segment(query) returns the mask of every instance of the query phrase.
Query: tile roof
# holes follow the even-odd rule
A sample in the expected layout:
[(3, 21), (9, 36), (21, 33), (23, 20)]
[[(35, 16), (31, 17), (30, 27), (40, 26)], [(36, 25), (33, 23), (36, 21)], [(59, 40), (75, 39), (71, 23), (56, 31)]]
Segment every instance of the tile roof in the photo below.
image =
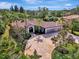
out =
[[(48, 22), (42, 21), (40, 26), (44, 28), (50, 28), (58, 26), (60, 26), (62, 25), (55, 22), (51, 21), (52, 22)], [(38, 21), (33, 20), (28, 22), (33, 25), (37, 25), (36, 21), (37, 22)]]
[[(37, 21), (33, 20), (29, 20), (31, 21), (22, 22), (20, 21), (16, 21), (11, 24), (11, 25), (16, 27), (16, 25), (19, 27), (25, 28), (23, 27), (28, 26), (26, 27), (33, 25), (31, 26), (37, 25)], [(55, 22), (51, 21), (53, 22), (47, 22), (43, 21), (43, 23), (42, 21), (40, 26), (44, 28), (50, 28), (58, 26), (60, 26), (62, 25)]]

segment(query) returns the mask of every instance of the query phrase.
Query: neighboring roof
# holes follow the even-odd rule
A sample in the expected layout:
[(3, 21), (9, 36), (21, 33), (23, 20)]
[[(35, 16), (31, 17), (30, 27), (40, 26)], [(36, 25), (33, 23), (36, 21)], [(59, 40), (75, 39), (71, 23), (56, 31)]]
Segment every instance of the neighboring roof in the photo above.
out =
[(79, 15), (72, 15), (68, 16), (65, 16), (62, 18), (70, 20), (73, 19), (78, 19), (79, 17)]
[[(35, 20), (29, 20), (25, 22), (17, 21), (13, 22), (11, 25), (16, 27), (17, 28), (16, 26), (24, 28), (26, 25), (27, 27), (33, 25), (31, 26), (37, 25), (37, 21)], [(42, 21), (40, 26), (44, 28), (50, 28), (58, 26), (60, 26), (62, 25), (55, 22), (51, 21), (53, 22), (48, 22)]]

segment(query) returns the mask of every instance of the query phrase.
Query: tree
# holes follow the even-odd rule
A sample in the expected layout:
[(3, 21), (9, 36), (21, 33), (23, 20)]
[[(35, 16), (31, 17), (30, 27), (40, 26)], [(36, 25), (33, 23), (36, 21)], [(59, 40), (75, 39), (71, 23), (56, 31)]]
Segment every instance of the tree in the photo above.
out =
[(14, 7), (14, 11), (17, 12), (18, 12), (18, 6), (16, 4)]
[[(23, 51), (27, 42), (27, 41), (31, 36), (31, 34), (27, 32), (26, 33), (26, 29), (16, 27), (18, 28), (14, 29), (16, 28), (11, 28), (10, 31), (10, 36), (15, 39), (15, 40), (21, 47), (22, 52)], [(16, 24), (16, 26), (17, 26), (17, 25)]]
[(42, 17), (44, 21), (45, 17), (48, 13), (48, 8), (44, 7), (42, 13)]
[(41, 8), (39, 6), (38, 9), (39, 13), (41, 10)]
[(16, 51), (14, 51), (16, 47), (16, 45), (14, 41), (9, 37), (9, 32), (10, 28), (7, 24), (6, 27), (6, 29), (0, 40), (0, 48), (1, 46), (0, 53), (0, 58), (2, 59), (6, 59), (6, 58), (10, 59), (10, 56)]
[(24, 56), (24, 54), (22, 52), (21, 48), (18, 44), (9, 34), (10, 26), (6, 25), (6, 29), (2, 36), (1, 35), (0, 42), (0, 48), (1, 46), (0, 51), (0, 59), (29, 59), (29, 57), (28, 56)]
[(24, 8), (22, 7), (20, 7), (20, 12), (23, 13), (24, 13)]
[(45, 17), (48, 13), (48, 8), (45, 7), (41, 8), (39, 7), (37, 12), (38, 16), (37, 14), (38, 18), (40, 18), (44, 19)]
[(79, 26), (79, 21), (73, 20), (72, 23), (72, 30), (75, 31), (79, 31), (79, 27), (78, 24)]
[(10, 8), (11, 11), (14, 11), (14, 9), (12, 5)]
[(0, 21), (0, 35), (2, 35), (3, 34), (5, 29), (5, 25), (3, 21), (1, 19)]

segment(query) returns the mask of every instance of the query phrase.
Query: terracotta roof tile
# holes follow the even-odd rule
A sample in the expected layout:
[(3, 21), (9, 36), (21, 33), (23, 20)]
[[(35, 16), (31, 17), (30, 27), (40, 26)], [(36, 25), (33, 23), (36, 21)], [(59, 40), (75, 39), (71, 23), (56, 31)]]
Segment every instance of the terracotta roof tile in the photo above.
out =
[[(16, 21), (11, 24), (13, 26), (17, 27), (17, 25), (20, 29), (20, 27), (24, 28), (25, 26), (29, 27), (28, 26), (34, 25), (32, 26), (37, 25), (37, 21), (33, 20), (29, 20), (31, 21), (22, 22), (20, 21)], [(62, 25), (55, 22), (51, 21), (53, 22), (47, 22), (43, 21), (40, 26), (44, 28), (51, 28), (56, 26), (60, 26)]]

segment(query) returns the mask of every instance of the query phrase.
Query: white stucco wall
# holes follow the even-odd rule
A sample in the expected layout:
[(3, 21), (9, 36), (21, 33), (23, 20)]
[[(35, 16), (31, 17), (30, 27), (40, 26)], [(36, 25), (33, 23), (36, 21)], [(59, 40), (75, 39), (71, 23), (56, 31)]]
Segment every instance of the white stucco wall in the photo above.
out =
[(61, 29), (63, 28), (61, 27), (54, 27), (52, 28), (47, 28), (45, 29), (45, 33), (47, 33), (60, 30)]

